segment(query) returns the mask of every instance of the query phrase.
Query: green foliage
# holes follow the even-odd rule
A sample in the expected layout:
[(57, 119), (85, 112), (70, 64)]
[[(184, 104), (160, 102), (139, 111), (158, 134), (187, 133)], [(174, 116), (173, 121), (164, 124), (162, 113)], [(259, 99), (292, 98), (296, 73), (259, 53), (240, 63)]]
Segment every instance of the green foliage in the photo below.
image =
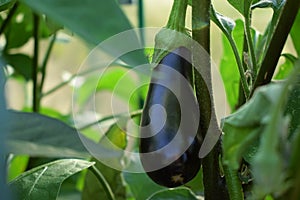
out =
[(46, 116), (35, 113), (29, 113), (10, 111), (6, 114), (13, 120), (9, 123), (10, 127), (10, 133), (8, 137), (7, 144), (9, 148), (9, 152), (12, 153), (22, 155), (27, 154), (32, 156), (55, 157), (75, 157), (84, 158), (90, 155), (89, 154), (83, 145), (79, 137), (76, 129), (70, 127), (59, 120), (54, 119)]
[(93, 165), (95, 163), (82, 160), (74, 159), (63, 159), (59, 160), (39, 166), (24, 173), (19, 176), (10, 183), (10, 187), (14, 193), (15, 196), (19, 199), (28, 199), (37, 200), (41, 199), (50, 200), (55, 200), (58, 194), (60, 186), (65, 179), (74, 174)]
[[(96, 74), (89, 76), (78, 89), (78, 96), (73, 104), (85, 108), (95, 93), (107, 91), (114, 94), (122, 101), (129, 104), (132, 115), (103, 116), (97, 121), (89, 123), (78, 130), (73, 127), (75, 119), (70, 113), (64, 114), (58, 110), (43, 106), (43, 100), (74, 79), (77, 75), (72, 75), (72, 79), (61, 83), (48, 92), (44, 92), (44, 80), (48, 77), (47, 68), (58, 68), (63, 66), (50, 65), (52, 48), (57, 42), (56, 36), (63, 32), (82, 39), (91, 48), (115, 35), (133, 28), (117, 1), (93, 0), (86, 1), (48, 0), (0, 0), (0, 34), (2, 38), (0, 60), (1, 67), (0, 72), (0, 155), (0, 177), (6, 177), (8, 184), (5, 183), (5, 178), (0, 179), (0, 199), (10, 199), (9, 189), (17, 199), (106, 199), (127, 200), (201, 199), (205, 191), (218, 189), (205, 187), (205, 175), (201, 169), (194, 179), (182, 187), (171, 189), (164, 188), (156, 184), (144, 173), (133, 173), (114, 169), (97, 160), (97, 153), (86, 149), (85, 145), (100, 152), (114, 164), (125, 169), (129, 166), (141, 167), (140, 162), (127, 155), (126, 150), (137, 152), (138, 146), (136, 139), (127, 133), (128, 120), (136, 116), (134, 120), (138, 125), (141, 108), (146, 96), (147, 86), (134, 90), (145, 79), (144, 75), (130, 69), (136, 66), (147, 63), (145, 55), (152, 57), (155, 51), (154, 62), (158, 61), (164, 52), (151, 47), (142, 48), (139, 35), (134, 35), (126, 41), (119, 41), (119, 46), (104, 45), (102, 50), (108, 55), (118, 59), (100, 75)], [(229, 192), (229, 199), (300, 199), (300, 164), (299, 160), (300, 144), (300, 83), (299, 79), (300, 31), (300, 15), (299, 11), (291, 30), (283, 30), (294, 22), (292, 8), (299, 9), (299, 0), (227, 0), (241, 15), (235, 21), (217, 12), (211, 5), (210, 18), (223, 31), (222, 39), (223, 53), (220, 64), (220, 72), (224, 83), (228, 103), (233, 113), (222, 119), (222, 153), (217, 155), (214, 164), (219, 163), (222, 167), (221, 174), (226, 178), (218, 183)], [(180, 34), (164, 29), (156, 36), (156, 46), (164, 50), (179, 45), (189, 45), (190, 35), (185, 25), (186, 5), (193, 6), (192, 1), (175, 1), (167, 27), (181, 32)], [(26, 105), (19, 111), (7, 110), (5, 96), (4, 83), (12, 79), (19, 80), (24, 89)], [(272, 17), (262, 34), (252, 26), (253, 9), (273, 9)], [(282, 53), (283, 44), (289, 32), (297, 55), (288, 52), (280, 55), (285, 59), (280, 66), (274, 52)], [(193, 28), (203, 32), (208, 23), (203, 19), (193, 19)], [(276, 69), (276, 74), (263, 86), (257, 89), (256, 80), (264, 79)], [(100, 134), (95, 125), (104, 126), (109, 119), (110, 125)], [(121, 55), (126, 48), (139, 50)], [(41, 165), (36, 163), (45, 162), (45, 157), (55, 161)], [(280, 22), (287, 12), (289, 21)], [(44, 50), (41, 42), (49, 43), (49, 47)], [(37, 114), (31, 111), (35, 105)], [(207, 42), (209, 38), (200, 38)], [(288, 11), (286, 2), (290, 3)], [(192, 7), (193, 12), (199, 9)], [(33, 88), (31, 93), (27, 88)]]

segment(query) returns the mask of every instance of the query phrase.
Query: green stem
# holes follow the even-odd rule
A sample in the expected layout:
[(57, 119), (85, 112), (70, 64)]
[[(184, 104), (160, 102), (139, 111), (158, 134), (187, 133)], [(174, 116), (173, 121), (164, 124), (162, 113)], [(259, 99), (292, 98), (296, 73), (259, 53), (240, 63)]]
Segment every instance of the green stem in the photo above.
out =
[(224, 165), (223, 164), (224, 175), (225, 173), (226, 183), (228, 188), (228, 192), (229, 194), (230, 200), (243, 200), (244, 198), (242, 186), (237, 173), (239, 173), (235, 170), (230, 169), (230, 166)]
[(104, 190), (107, 196), (108, 200), (115, 200), (115, 197), (113, 193), (111, 188), (105, 178), (99, 170), (98, 170), (94, 165), (89, 168), (88, 169), (92, 171), (92, 172), (96, 177), (103, 187)]
[(42, 64), (41, 69), (41, 77), (42, 75), (41, 79), (39, 91), (40, 95), (42, 92), (43, 88), (46, 75), (46, 67), (52, 50), (56, 39), (56, 34), (54, 34), (51, 40), (45, 55), (45, 57)]
[(46, 92), (41, 94), (41, 97), (44, 97), (51, 94), (59, 89), (64, 86), (71, 82), (72, 80), (78, 76), (80, 76), (88, 74), (95, 71), (99, 70), (99, 68), (95, 68), (97, 67), (90, 69), (80, 73), (72, 75), (69, 79), (64, 81), (53, 87), (53, 88)]
[(17, 9), (19, 4), (17, 3), (19, 2), (16, 2), (9, 12), (6, 18), (1, 25), (0, 30), (0, 35), (3, 34), (3, 33), (5, 30), (10, 21), (15, 13)]
[(107, 116), (101, 119), (83, 126), (83, 127), (78, 128), (79, 131), (86, 129), (92, 126), (103, 122), (109, 120), (117, 118), (126, 117), (126, 116), (131, 118), (137, 117), (137, 116), (141, 115), (142, 111), (143, 110), (138, 110), (136, 111), (135, 111), (129, 114), (129, 116), (128, 115), (127, 113), (123, 113), (114, 115)]
[(248, 99), (250, 95), (250, 91), (247, 83), (244, 69), (239, 53), (236, 45), (232, 37), (225, 34), (232, 48), (236, 61), (236, 62), (238, 66), (239, 71), (241, 80), (241, 84), (245, 95), (246, 99)]
[(39, 98), (38, 73), (39, 66), (38, 66), (39, 48), (39, 17), (37, 14), (33, 14), (33, 19), (34, 27), (33, 31), (34, 43), (33, 64), (32, 74), (33, 86), (33, 102), (32, 109), (33, 107), (33, 112), (38, 112), (39, 110)]
[(257, 61), (255, 51), (253, 44), (253, 42), (250, 27), (251, 29), (251, 9), (249, 9), (249, 10), (245, 17), (245, 34), (248, 46), (248, 48), (250, 52), (251, 64), (252, 80), (255, 80), (255, 78), (257, 74)]
[(188, 2), (187, 0), (174, 0), (172, 8), (167, 24), (167, 28), (181, 32), (185, 33), (185, 19)]
[[(200, 74), (196, 69), (194, 74), (195, 76), (195, 87), (197, 99), (200, 111), (200, 126), (198, 134), (201, 138), (205, 138), (207, 132), (211, 124), (215, 123), (214, 126), (218, 126), (216, 122), (213, 104), (213, 97), (211, 91), (212, 91), (211, 74), (211, 67), (210, 58), (206, 55), (210, 53), (210, 14), (211, 0), (192, 0), (192, 35), (193, 39), (201, 45), (205, 50), (205, 55), (201, 52), (193, 51), (193, 64), (196, 66), (201, 66), (203, 74)], [(210, 200), (220, 199), (227, 200), (227, 192), (224, 185), (221, 184), (222, 182), (220, 174), (219, 162), (220, 150), (220, 142), (219, 140), (212, 150), (207, 156), (203, 158), (202, 162), (203, 174), (203, 179), (205, 199)]]
[(283, 48), (292, 26), (299, 9), (300, 5), (300, 0), (287, 0), (275, 30), (267, 50), (256, 79), (254, 85), (251, 89), (251, 96), (255, 89), (260, 86), (266, 84), (270, 82), (272, 78), (274, 73), (279, 59)]
[(143, 0), (138, 0), (138, 27), (141, 28), (140, 31), (141, 42), (143, 46), (145, 43), (145, 37), (143, 27), (144, 29), (144, 11)]

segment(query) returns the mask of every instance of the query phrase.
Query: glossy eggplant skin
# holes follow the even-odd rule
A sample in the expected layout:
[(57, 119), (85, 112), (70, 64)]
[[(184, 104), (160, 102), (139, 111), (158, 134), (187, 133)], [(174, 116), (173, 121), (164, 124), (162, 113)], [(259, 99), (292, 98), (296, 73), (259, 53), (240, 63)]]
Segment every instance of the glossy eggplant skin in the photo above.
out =
[[(147, 98), (144, 107), (142, 115), (141, 124), (140, 154), (141, 162), (148, 176), (155, 182), (160, 185), (165, 186), (170, 188), (182, 185), (194, 178), (200, 168), (201, 160), (198, 156), (199, 151), (202, 141), (196, 134), (199, 123), (199, 117), (197, 117), (198, 107), (190, 82), (192, 75), (192, 67), (191, 62), (185, 59), (191, 60), (191, 54), (189, 50), (184, 47), (179, 47), (172, 52), (168, 53), (153, 70), (153, 76), (150, 84)], [(184, 107), (182, 111), (181, 104), (189, 105)], [(158, 110), (163, 107), (164, 112)], [(185, 81), (179, 78), (178, 73)], [(184, 58), (180, 56), (177, 54), (184, 55)], [(153, 106), (160, 106), (155, 109)], [(177, 92), (174, 92), (174, 87)], [(182, 116), (184, 119), (182, 122)]]

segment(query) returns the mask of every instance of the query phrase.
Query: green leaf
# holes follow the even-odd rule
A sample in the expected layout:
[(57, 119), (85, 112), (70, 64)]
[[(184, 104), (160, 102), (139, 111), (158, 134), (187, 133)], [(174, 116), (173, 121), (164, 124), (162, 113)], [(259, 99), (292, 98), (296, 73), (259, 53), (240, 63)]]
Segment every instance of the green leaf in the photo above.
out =
[(8, 114), (11, 120), (9, 123), (10, 128), (10, 132), (8, 140), (7, 139), (8, 150), (10, 153), (19, 154), (27, 154), (32, 156), (51, 157), (77, 157), (81, 158), (89, 156), (89, 154), (86, 149), (79, 137), (77, 130), (71, 127), (56, 119), (51, 118), (40, 114), (34, 113), (27, 113), (21, 112), (9, 111)]
[(9, 162), (8, 169), (8, 178), (7, 176), (8, 181), (10, 181), (18, 176), (26, 170), (29, 159), (29, 156), (25, 156), (21, 155), (23, 156), (12, 156), (12, 157)]
[[(220, 65), (220, 71), (225, 88), (227, 99), (228, 102), (231, 109), (231, 110), (235, 110), (236, 103), (237, 103), (239, 88), (239, 84), (240, 78), (238, 68), (235, 57), (229, 42), (228, 42), (227, 38), (223, 35), (222, 37), (223, 45), (223, 54)], [(242, 55), (242, 51), (244, 32), (243, 23), (241, 20), (237, 20), (235, 28), (232, 33), (234, 39), (240, 55)]]
[[(119, 97), (123, 100), (128, 101), (130, 97), (132, 90), (136, 89), (136, 82), (133, 78), (132, 74), (128, 74), (129, 70), (119, 67), (110, 67), (102, 73), (100, 77), (97, 75), (91, 77), (87, 80), (85, 82), (78, 90), (79, 94), (78, 95), (78, 104), (82, 105), (87, 102), (87, 101), (95, 92), (108, 91)], [(139, 98), (135, 97), (136, 98), (131, 100), (131, 106), (137, 106)]]
[[(21, 0), (36, 11), (45, 14), (55, 22), (66, 27), (75, 33), (89, 43), (93, 45), (97, 45), (104, 40), (110, 37), (132, 28), (127, 18), (118, 5), (116, 1), (107, 1), (91, 0), (87, 1), (75, 0), (71, 1), (67, 0)], [(130, 34), (131, 38), (127, 38), (115, 43), (119, 45), (118, 47), (109, 45), (103, 45), (102, 47), (109, 53), (114, 56), (118, 56), (118, 57), (124, 53), (124, 49), (141, 49), (141, 45), (136, 35)], [(141, 51), (136, 51), (127, 54), (122, 57), (124, 61), (130, 63), (131, 66), (147, 62)]]
[(160, 186), (155, 183), (144, 173), (135, 173), (123, 172), (124, 179), (127, 184), (129, 187), (132, 194), (135, 199), (146, 199), (155, 192), (159, 191), (164, 189), (164, 187)]
[(288, 76), (292, 70), (293, 70), (296, 59), (293, 55), (289, 54), (284, 54), (282, 55), (285, 59), (285, 62), (278, 67), (278, 70), (274, 78), (276, 80), (282, 80), (288, 77)]
[(14, 75), (20, 75), (25, 78), (26, 81), (28, 81), (31, 79), (32, 75), (32, 60), (28, 55), (20, 54), (9, 54), (4, 57), (8, 65), (12, 66), (15, 71), (14, 70)]
[(286, 107), (285, 112), (290, 118), (289, 131), (288, 135), (289, 135), (290, 138), (294, 132), (300, 127), (300, 100), (299, 102), (300, 96), (300, 77), (298, 77), (298, 81), (293, 85), (291, 91), (290, 91)]
[(239, 169), (239, 163), (246, 152), (248, 152), (259, 136), (263, 131), (265, 126), (268, 121), (268, 114), (272, 108), (272, 106), (281, 93), (282, 86), (279, 84), (270, 84), (265, 87), (261, 87), (254, 95), (248, 103), (241, 107), (238, 111), (222, 120), (222, 129), (224, 133), (223, 142), (223, 151), (224, 155), (223, 160), (226, 165), (230, 166), (234, 169)]
[(259, 1), (251, 6), (251, 9), (260, 8), (272, 8), (273, 10), (277, 10), (281, 8), (285, 2), (285, 0), (259, 0)]
[(290, 33), (290, 34), (294, 47), (296, 50), (298, 57), (300, 57), (300, 39), (299, 35), (300, 29), (300, 13), (299, 10), (295, 20), (291, 30)]
[(81, 171), (93, 165), (95, 163), (82, 160), (74, 159), (61, 159), (63, 160), (58, 160), (35, 168), (28, 171), (24, 173), (15, 179), (10, 183), (10, 187), (14, 192), (18, 199), (25, 199), (38, 200), (42, 199), (47, 200), (55, 200), (58, 194), (61, 185), (64, 180), (72, 175)]
[(186, 188), (177, 188), (175, 189), (170, 189), (157, 192), (150, 197), (149, 200), (183, 200), (181, 199), (190, 200), (199, 200), (192, 191)]
[(30, 8), (23, 4), (19, 4), (16, 12), (13, 16), (8, 27), (7, 27), (5, 31), (6, 43), (6, 49), (17, 48), (22, 46), (26, 43), (27, 43), (29, 39), (32, 35), (33, 23), (32, 25), (33, 17), (32, 12)]
[(235, 26), (235, 22), (231, 19), (218, 13), (214, 10), (213, 5), (211, 8), (211, 19), (223, 32), (225, 34), (231, 35), (232, 32)]

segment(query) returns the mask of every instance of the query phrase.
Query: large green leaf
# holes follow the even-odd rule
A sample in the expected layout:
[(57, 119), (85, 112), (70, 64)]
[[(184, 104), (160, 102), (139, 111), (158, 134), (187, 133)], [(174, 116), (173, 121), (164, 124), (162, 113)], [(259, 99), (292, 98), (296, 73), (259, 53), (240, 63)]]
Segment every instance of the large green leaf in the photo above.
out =
[(225, 164), (232, 167), (234, 169), (239, 169), (239, 163), (243, 156), (257, 139), (259, 135), (264, 129), (265, 124), (267, 123), (268, 115), (272, 106), (280, 94), (282, 86), (279, 84), (272, 84), (265, 87), (259, 89), (254, 95), (248, 103), (241, 107), (238, 111), (222, 120), (222, 129), (225, 134), (223, 138), (223, 149), (224, 155), (223, 159)]
[(19, 199), (42, 200), (55, 200), (58, 194), (61, 185), (64, 180), (72, 175), (85, 169), (93, 165), (94, 163), (83, 160), (73, 159), (63, 159), (48, 163), (40, 166), (25, 172), (11, 182), (10, 183), (10, 188), (14, 191), (14, 195)]
[(149, 199), (150, 200), (183, 200), (181, 199), (188, 200), (199, 200), (192, 191), (186, 188), (178, 188), (174, 189), (171, 189), (160, 191), (152, 195)]
[(8, 152), (16, 154), (27, 154), (32, 156), (53, 157), (85, 157), (89, 156), (89, 154), (82, 143), (78, 134), (77, 130), (71, 127), (56, 119), (45, 116), (40, 114), (34, 113), (29, 113), (12, 111), (8, 111), (8, 115), (11, 119), (9, 123), (10, 127), (10, 132), (9, 137), (7, 141), (8, 148)]
[[(132, 28), (127, 18), (118, 5), (116, 1), (96, 0), (86, 0), (88, 1), (75, 0), (71, 1), (67, 0), (21, 0), (38, 12), (45, 14), (55, 22), (64, 26), (72, 31), (89, 43), (93, 45), (97, 45), (104, 40), (110, 37)], [(127, 48), (132, 50), (141, 49), (141, 45), (136, 34), (132, 34), (128, 37), (119, 39), (116, 36), (114, 45), (103, 45), (102, 47), (110, 54), (118, 57), (122, 55)], [(137, 64), (146, 63), (146, 60), (141, 51), (135, 51), (123, 56), (122, 58), (133, 66)]]

